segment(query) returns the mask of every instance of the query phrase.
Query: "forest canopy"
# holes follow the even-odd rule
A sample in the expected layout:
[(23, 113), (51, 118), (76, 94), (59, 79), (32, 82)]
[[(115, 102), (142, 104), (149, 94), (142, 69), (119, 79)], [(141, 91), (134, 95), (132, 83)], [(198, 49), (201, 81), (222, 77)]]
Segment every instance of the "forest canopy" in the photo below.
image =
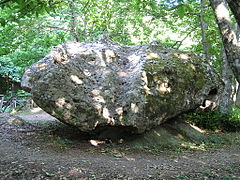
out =
[[(0, 41), (0, 61), (8, 62), (10, 60), (14, 66), (21, 68), (20, 73), (26, 67), (40, 59), (54, 46), (61, 43), (69, 41), (93, 41), (103, 34), (107, 34), (109, 38), (122, 44), (130, 45), (133, 44), (145, 44), (154, 41), (159, 41), (171, 47), (191, 50), (200, 53), (204, 51), (201, 42), (201, 30), (200, 23), (201, 5), (199, 1), (155, 1), (157, 0), (143, 1), (136, 0), (130, 1), (102, 0), (90, 1), (86, 0), (50, 1), (38, 0), (30, 1), (20, 0), (22, 1), (6, 0), (0, 2), (2, 10), (0, 13), (1, 30)], [(208, 51), (215, 59), (219, 59), (219, 54), (221, 47), (221, 43), (218, 31), (215, 23), (214, 16), (208, 3), (204, 7), (204, 15), (205, 25), (209, 27), (206, 32), (207, 39), (206, 40), (211, 46)]]

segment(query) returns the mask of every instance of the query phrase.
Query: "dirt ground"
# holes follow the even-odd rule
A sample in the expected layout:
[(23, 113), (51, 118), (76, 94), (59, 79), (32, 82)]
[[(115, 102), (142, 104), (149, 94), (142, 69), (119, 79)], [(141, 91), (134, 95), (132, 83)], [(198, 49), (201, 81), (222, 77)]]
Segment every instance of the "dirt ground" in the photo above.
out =
[(97, 146), (91, 145), (89, 137), (73, 128), (60, 123), (50, 116), (42, 112), (35, 114), (22, 114), (17, 116), (8, 114), (0, 114), (0, 180), (55, 180), (102, 179), (124, 179), (128, 180), (135, 179), (240, 179), (240, 148), (239, 144), (223, 145), (217, 148), (201, 150), (179, 149), (165, 150), (153, 150), (149, 149), (142, 151), (132, 149), (124, 144), (105, 144)]

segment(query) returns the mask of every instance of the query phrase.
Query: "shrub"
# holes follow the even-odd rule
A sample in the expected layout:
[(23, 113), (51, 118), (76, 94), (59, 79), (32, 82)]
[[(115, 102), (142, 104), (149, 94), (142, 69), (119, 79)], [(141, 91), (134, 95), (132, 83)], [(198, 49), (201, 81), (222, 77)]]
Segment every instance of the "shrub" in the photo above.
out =
[(223, 130), (230, 131), (240, 131), (240, 108), (235, 108), (226, 116), (221, 118), (222, 128)]
[(183, 118), (185, 121), (195, 125), (199, 127), (207, 130), (211, 130), (216, 131), (214, 130), (229, 131), (240, 131), (240, 108), (234, 108), (228, 115), (222, 116), (220, 112), (217, 110), (209, 112), (193, 112), (183, 115)]

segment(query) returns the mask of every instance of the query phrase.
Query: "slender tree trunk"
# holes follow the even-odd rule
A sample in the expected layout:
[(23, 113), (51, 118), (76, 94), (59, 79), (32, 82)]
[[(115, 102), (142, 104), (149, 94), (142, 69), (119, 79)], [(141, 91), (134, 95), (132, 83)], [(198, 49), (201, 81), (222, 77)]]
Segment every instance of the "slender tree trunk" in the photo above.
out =
[(84, 40), (87, 41), (88, 39), (88, 23), (85, 16), (84, 16), (83, 20), (84, 26)]
[(236, 83), (237, 87), (236, 88), (236, 93), (235, 106), (239, 108), (240, 108), (240, 88), (239, 83)]
[(227, 58), (228, 63), (233, 72), (233, 73), (239, 83), (240, 81), (240, 50), (236, 36), (236, 35), (232, 27), (231, 19), (229, 13), (229, 11), (224, 0), (210, 0), (211, 6), (215, 13), (216, 19), (222, 38), (223, 44)]
[[(240, 107), (240, 87), (238, 82), (236, 82), (235, 85), (235, 95), (234, 93), (235, 99), (234, 98), (235, 101), (234, 106), (239, 107)], [(235, 31), (238, 42), (239, 43), (240, 32), (239, 25), (236, 23), (234, 27), (234, 31)]]
[(201, 0), (201, 8), (199, 17), (201, 30), (202, 39), (202, 43), (205, 57), (206, 59), (210, 59), (209, 52), (209, 47), (210, 47), (208, 43), (207, 44), (206, 35), (206, 30), (208, 26), (204, 20), (203, 15), (204, 17), (204, 12), (205, 2), (206, 2), (205, 0)]
[(68, 1), (70, 14), (71, 18), (69, 26), (70, 24), (70, 31), (72, 36), (75, 41), (79, 42), (79, 40), (77, 28), (77, 15), (75, 5), (74, 0), (70, 0)]
[(234, 76), (231, 69), (230, 69), (224, 49), (223, 48), (222, 55), (222, 75), (225, 86), (221, 95), (219, 106), (220, 111), (222, 115), (225, 115), (229, 113), (232, 108), (233, 104), (232, 93), (233, 95), (233, 84)]

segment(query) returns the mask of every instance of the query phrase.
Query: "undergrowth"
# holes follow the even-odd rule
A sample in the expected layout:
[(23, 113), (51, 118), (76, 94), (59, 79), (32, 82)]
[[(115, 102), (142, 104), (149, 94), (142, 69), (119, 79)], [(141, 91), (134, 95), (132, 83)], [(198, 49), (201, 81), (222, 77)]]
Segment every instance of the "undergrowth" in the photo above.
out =
[(240, 131), (240, 110), (239, 108), (235, 108), (228, 114), (223, 116), (220, 112), (221, 111), (217, 110), (209, 112), (193, 112), (186, 114), (185, 114), (181, 117), (187, 122), (197, 126), (203, 129), (208, 130), (215, 131), (234, 132)]

